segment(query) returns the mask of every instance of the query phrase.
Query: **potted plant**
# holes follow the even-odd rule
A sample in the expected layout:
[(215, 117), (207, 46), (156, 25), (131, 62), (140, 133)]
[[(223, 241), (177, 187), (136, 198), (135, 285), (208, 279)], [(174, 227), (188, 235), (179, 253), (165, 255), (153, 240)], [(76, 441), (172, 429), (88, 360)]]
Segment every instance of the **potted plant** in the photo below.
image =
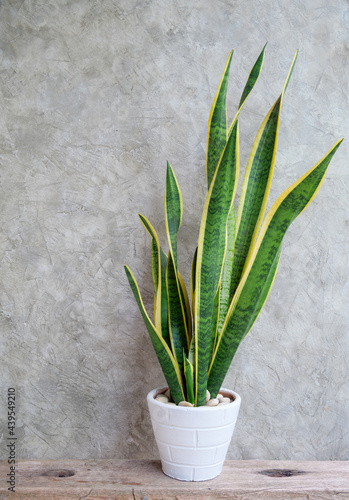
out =
[(172, 477), (184, 480), (199, 480), (210, 479), (220, 473), (233, 431), (240, 404), (240, 395), (220, 388), (239, 345), (250, 330), (265, 303), (275, 278), (280, 256), (283, 238), (290, 224), (310, 203), (318, 192), (330, 162), (341, 141), (337, 142), (318, 163), (282, 193), (265, 216), (266, 206), (275, 163), (281, 106), (297, 57), (296, 52), (281, 93), (265, 118), (256, 135), (245, 171), (238, 206), (234, 204), (239, 172), (239, 132), (238, 117), (261, 72), (264, 58), (265, 46), (250, 73), (239, 103), (237, 114), (228, 128), (227, 124), (226, 99), (228, 78), (233, 51), (230, 53), (211, 108), (208, 125), (206, 175), (208, 189), (203, 211), (198, 240), (191, 271), (190, 298), (177, 265), (177, 237), (182, 219), (182, 195), (172, 167), (167, 163), (164, 205), (168, 248), (167, 254), (162, 248), (155, 230), (146, 217), (139, 215), (142, 223), (152, 239), (151, 264), (154, 289), (154, 321), (146, 312), (136, 280), (129, 268), (125, 266), (127, 276), (167, 382), (169, 388), (155, 389), (148, 394), (148, 403), (164, 472)]

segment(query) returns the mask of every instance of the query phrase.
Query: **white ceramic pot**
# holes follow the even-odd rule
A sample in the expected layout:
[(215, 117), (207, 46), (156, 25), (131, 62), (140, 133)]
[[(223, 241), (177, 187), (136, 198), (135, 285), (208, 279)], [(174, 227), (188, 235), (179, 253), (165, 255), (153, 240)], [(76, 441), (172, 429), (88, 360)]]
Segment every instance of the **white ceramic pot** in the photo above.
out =
[(221, 473), (226, 454), (232, 437), (240, 406), (241, 398), (237, 393), (226, 389), (221, 389), (221, 393), (233, 399), (233, 403), (211, 407), (185, 407), (166, 404), (155, 400), (156, 395), (166, 392), (166, 388), (152, 390), (147, 397), (148, 405), (155, 437), (159, 451), (162, 465), (162, 469), (165, 474), (176, 479), (186, 481), (203, 481), (211, 479), (217, 476)]

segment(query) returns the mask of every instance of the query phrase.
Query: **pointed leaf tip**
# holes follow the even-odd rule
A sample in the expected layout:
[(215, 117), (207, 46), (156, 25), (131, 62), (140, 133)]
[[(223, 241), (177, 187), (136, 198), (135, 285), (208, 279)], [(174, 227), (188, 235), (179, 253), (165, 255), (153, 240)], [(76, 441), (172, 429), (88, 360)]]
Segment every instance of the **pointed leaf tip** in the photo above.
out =
[[(241, 110), (259, 77), (263, 65), (264, 59), (264, 55), (266, 44), (265, 44), (256, 61), (250, 72), (248, 79), (242, 93), (240, 101), (238, 107), (238, 115)], [(234, 122), (237, 117), (234, 119)]]
[(297, 49), (294, 55), (291, 65), (288, 75), (284, 84), (282, 95), (286, 92), (289, 82), (293, 72), (294, 68), (298, 55), (298, 49)]
[(233, 49), (229, 55), (220, 81), (211, 108), (208, 123), (207, 146), (206, 156), (207, 187), (209, 188), (221, 154), (227, 141), (227, 121), (226, 98), (230, 67), (233, 54)]

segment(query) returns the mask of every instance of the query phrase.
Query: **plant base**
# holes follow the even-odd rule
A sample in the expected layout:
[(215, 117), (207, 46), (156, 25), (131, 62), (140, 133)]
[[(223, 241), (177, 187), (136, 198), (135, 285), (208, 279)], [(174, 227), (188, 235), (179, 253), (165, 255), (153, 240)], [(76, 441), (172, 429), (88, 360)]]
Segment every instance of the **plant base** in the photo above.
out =
[(215, 407), (204, 407), (193, 408), (170, 405), (159, 402), (154, 399), (157, 395), (166, 391), (165, 389), (155, 389), (148, 394), (147, 399), (155, 437), (160, 455), (163, 473), (173, 478), (184, 481), (203, 481), (212, 479), (220, 474), (233, 433), (238, 415), (241, 399), (237, 393), (226, 389), (220, 389), (222, 394), (233, 399), (232, 403)]

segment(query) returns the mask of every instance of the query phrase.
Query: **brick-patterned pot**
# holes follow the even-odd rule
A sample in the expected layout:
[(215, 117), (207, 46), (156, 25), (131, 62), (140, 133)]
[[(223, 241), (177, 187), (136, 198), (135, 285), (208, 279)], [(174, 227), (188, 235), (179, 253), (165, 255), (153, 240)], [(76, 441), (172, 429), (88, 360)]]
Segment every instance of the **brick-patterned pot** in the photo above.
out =
[(203, 481), (212, 479), (220, 474), (233, 433), (239, 411), (241, 400), (240, 396), (235, 392), (225, 389), (219, 391), (224, 395), (233, 399), (232, 403), (213, 407), (199, 407), (195, 408), (170, 405), (155, 400), (156, 395), (166, 392), (166, 388), (152, 390), (147, 397), (148, 405), (155, 437), (159, 451), (162, 465), (162, 469), (165, 474), (173, 478), (184, 481)]

